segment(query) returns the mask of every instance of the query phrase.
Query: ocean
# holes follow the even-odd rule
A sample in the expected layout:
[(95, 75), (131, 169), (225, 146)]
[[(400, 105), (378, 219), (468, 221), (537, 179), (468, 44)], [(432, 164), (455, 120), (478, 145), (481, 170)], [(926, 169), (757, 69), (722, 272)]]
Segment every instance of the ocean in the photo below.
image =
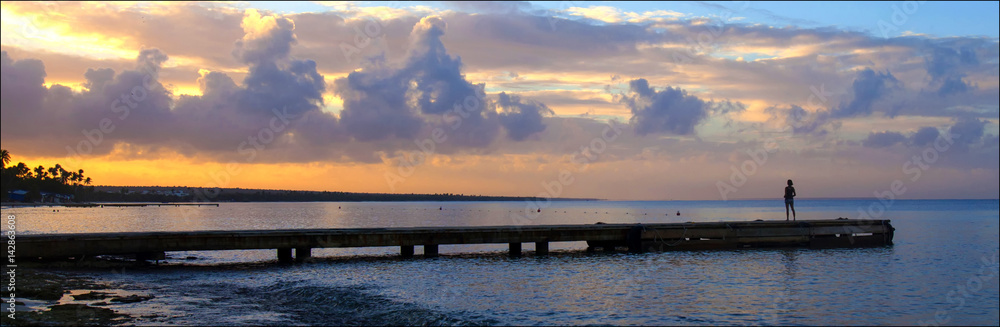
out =
[[(550, 256), (533, 256), (533, 244), (524, 244), (525, 257), (508, 258), (506, 245), (441, 245), (439, 258), (421, 258), (399, 259), (397, 247), (346, 249), (314, 249), (311, 263), (279, 264), (273, 250), (171, 252), (158, 265), (102, 268), (55, 265), (36, 269), (89, 280), (103, 287), (103, 291), (153, 296), (148, 300), (109, 306), (116, 311), (133, 316), (132, 325), (781, 325), (996, 325), (1000, 319), (997, 270), (1000, 235), (998, 200), (898, 200), (884, 203), (874, 199), (797, 199), (797, 220), (870, 217), (891, 220), (895, 230), (894, 246), (856, 249), (764, 249), (630, 253), (588, 253), (584, 242), (552, 243)], [(3, 216), (15, 215), (18, 230), (24, 234), (54, 233), (430, 226), (475, 226), (533, 224), (653, 223), (709, 221), (784, 220), (783, 200), (630, 202), (626, 201), (478, 202), (222, 203), (219, 207), (31, 208), (3, 208)], [(28, 301), (37, 310), (58, 303), (87, 303), (67, 296), (58, 301)], [(540, 208), (541, 215), (525, 215)]]

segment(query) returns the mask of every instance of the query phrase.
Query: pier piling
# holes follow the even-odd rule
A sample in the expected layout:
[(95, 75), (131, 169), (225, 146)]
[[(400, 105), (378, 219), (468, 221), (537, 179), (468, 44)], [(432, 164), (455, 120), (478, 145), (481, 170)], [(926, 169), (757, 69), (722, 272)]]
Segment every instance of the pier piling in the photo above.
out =
[(514, 243), (509, 243), (509, 255), (512, 257), (520, 257), (522, 254), (522, 244), (519, 242), (512, 242)]
[(309, 247), (299, 247), (295, 249), (295, 260), (298, 262), (302, 262), (310, 258), (311, 256), (311, 248)]
[(401, 248), (401, 257), (406, 258), (412, 258), (414, 255), (414, 246), (412, 245), (402, 245)]
[(543, 241), (541, 242), (535, 242), (535, 250), (536, 248), (535, 254), (538, 255), (547, 255), (549, 251), (549, 246), (548, 242)]
[(424, 256), (427, 257), (437, 257), (439, 254), (438, 245), (436, 244), (427, 244), (423, 246), (424, 250)]
[(292, 249), (290, 248), (278, 248), (277, 251), (277, 255), (279, 262), (286, 263), (292, 262)]

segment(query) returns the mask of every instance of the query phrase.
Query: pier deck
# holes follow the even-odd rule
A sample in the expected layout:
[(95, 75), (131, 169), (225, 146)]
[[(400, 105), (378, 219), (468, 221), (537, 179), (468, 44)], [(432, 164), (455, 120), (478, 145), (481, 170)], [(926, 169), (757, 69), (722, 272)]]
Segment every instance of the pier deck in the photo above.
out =
[(633, 252), (708, 249), (734, 249), (764, 247), (807, 247), (814, 248), (891, 246), (894, 230), (888, 220), (838, 220), (708, 222), (631, 224), (543, 225), (452, 227), (364, 228), (276, 230), (98, 233), (18, 235), (16, 255), (21, 259), (40, 259), (76, 258), (98, 255), (135, 255), (141, 259), (158, 259), (170, 251), (238, 250), (245, 249), (276, 249), (280, 261), (292, 261), (292, 248), (298, 261), (309, 258), (312, 248), (399, 246), (402, 257), (414, 256), (414, 246), (422, 246), (424, 256), (437, 256), (439, 244), (509, 244), (512, 257), (521, 255), (521, 243), (536, 243), (536, 255), (547, 254), (549, 242), (587, 241), (591, 249), (602, 248), (606, 250), (624, 247)]

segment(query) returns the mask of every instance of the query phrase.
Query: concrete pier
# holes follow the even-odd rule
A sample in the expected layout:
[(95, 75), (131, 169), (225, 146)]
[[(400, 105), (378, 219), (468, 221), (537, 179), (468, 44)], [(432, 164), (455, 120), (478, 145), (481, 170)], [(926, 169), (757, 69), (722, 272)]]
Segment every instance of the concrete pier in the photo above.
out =
[(302, 262), (311, 257), (311, 248), (309, 247), (297, 247), (295, 250), (295, 260), (298, 262)]
[(423, 246), (424, 250), (424, 256), (427, 257), (437, 257), (439, 254), (438, 244), (426, 244)]
[(412, 245), (402, 245), (401, 248), (401, 256), (404, 258), (412, 258), (414, 255), (414, 246)]
[(145, 260), (161, 259), (164, 252), (253, 249), (276, 249), (279, 261), (290, 262), (295, 248), (295, 261), (308, 260), (313, 248), (399, 246), (401, 257), (413, 257), (415, 245), (422, 245), (424, 257), (438, 257), (440, 244), (508, 244), (512, 256), (522, 256), (522, 243), (534, 241), (536, 255), (548, 254), (550, 242), (587, 241), (590, 250), (601, 249), (608, 251), (626, 248), (631, 252), (715, 249), (737, 249), (767, 247), (806, 247), (813, 248), (891, 246), (894, 231), (889, 220), (837, 220), (710, 222), (658, 224), (608, 224), (390, 228), (274, 230), (103, 233), (28, 235), (18, 234), (17, 255), (23, 259), (54, 258), (78, 258), (97, 255), (134, 255)]
[(522, 244), (519, 242), (509, 243), (509, 255), (512, 257), (520, 257), (522, 254)]
[(278, 248), (277, 251), (277, 256), (279, 261), (282, 262), (287, 263), (292, 262), (292, 249), (290, 248)]
[(538, 255), (547, 255), (549, 251), (549, 246), (548, 242), (535, 242), (535, 254)]

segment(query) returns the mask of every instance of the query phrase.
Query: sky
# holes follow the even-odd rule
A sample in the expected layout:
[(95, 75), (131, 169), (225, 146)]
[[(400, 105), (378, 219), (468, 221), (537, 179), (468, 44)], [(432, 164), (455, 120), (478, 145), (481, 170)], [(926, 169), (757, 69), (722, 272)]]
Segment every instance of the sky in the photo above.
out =
[(228, 187), (394, 193), (437, 193), (642, 200), (714, 200), (780, 198), (787, 179), (793, 179), (800, 198), (1000, 198), (1000, 62), (998, 2), (387, 2), (2, 2), (2, 80), (0, 145), (11, 152), (13, 162), (83, 169), (98, 185)]

